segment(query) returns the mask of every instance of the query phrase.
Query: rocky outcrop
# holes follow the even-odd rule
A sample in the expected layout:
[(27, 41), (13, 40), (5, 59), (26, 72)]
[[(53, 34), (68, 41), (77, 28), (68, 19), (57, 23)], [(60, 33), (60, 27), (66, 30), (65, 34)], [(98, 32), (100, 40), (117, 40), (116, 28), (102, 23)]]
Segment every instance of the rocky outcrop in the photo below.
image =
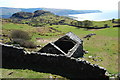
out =
[(34, 17), (36, 17), (42, 15), (46, 13), (51, 13), (49, 11), (39, 10), (38, 10), (34, 12)]
[(92, 64), (84, 60), (72, 58), (73, 57), (67, 57), (61, 54), (60, 55), (54, 54), (50, 54), (35, 52), (28, 54), (28, 52), (24, 51), (24, 49), (22, 48), (11, 46), (3, 44), (0, 44), (2, 47), (2, 66), (3, 68), (14, 69), (28, 69), (33, 70), (39, 72), (43, 72), (55, 74), (60, 75), (67, 78), (72, 79), (79, 80), (77, 79), (82, 80), (108, 80), (108, 78), (105, 74), (106, 70), (104, 68), (100, 67), (97, 65)]
[(20, 12), (14, 13), (11, 17), (11, 19), (17, 18), (20, 19), (28, 19), (34, 17), (40, 16), (46, 13), (53, 14), (48, 11), (40, 10), (38, 10), (33, 13), (29, 12)]
[(32, 18), (34, 14), (29, 12), (18, 12), (14, 14), (10, 17), (12, 18), (16, 18), (23, 19), (27, 19)]

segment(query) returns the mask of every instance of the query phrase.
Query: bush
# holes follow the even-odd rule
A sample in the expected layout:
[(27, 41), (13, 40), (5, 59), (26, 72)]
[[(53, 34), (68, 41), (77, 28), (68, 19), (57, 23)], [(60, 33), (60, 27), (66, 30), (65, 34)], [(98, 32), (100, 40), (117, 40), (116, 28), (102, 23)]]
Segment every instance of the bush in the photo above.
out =
[(18, 44), (23, 47), (28, 48), (36, 48), (36, 45), (31, 41), (20, 39), (14, 39), (13, 42), (14, 44)]
[(30, 40), (30, 37), (28, 33), (24, 31), (18, 30), (13, 30), (11, 33), (10, 38), (11, 36), (13, 44), (18, 44), (23, 47), (28, 48), (36, 48), (36, 46), (32, 41), (28, 41)]
[(26, 40), (30, 40), (30, 37), (28, 33), (24, 31), (18, 30), (14, 30), (10, 33), (12, 34), (10, 35), (12, 39), (21, 39)]
[(26, 40), (20, 39), (13, 39), (13, 44), (24, 44), (24, 41)]
[(24, 44), (19, 44), (23, 47), (30, 48), (36, 48), (36, 45), (31, 41), (24, 41)]
[(89, 27), (93, 25), (92, 21), (86, 20), (84, 20), (83, 23), (84, 27)]

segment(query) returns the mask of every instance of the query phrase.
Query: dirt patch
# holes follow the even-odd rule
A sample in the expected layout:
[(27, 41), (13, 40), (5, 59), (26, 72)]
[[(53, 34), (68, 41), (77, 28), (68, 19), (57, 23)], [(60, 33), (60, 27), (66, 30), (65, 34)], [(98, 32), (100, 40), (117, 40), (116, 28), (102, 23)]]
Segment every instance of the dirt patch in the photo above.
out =
[(56, 38), (52, 38), (46, 39), (42, 38), (39, 38), (35, 40), (39, 43), (41, 43), (44, 44), (42, 43), (46, 44), (54, 41), (58, 39)]

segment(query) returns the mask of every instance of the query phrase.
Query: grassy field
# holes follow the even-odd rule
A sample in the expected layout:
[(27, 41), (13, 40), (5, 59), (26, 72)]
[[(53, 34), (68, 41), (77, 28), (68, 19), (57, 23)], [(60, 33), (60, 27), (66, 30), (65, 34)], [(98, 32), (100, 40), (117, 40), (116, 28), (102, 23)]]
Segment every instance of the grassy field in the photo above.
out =
[[(89, 53), (87, 54), (85, 54), (85, 58), (83, 58), (91, 62), (92, 63), (94, 63), (104, 67), (109, 71), (107, 72), (113, 73), (117, 73), (118, 71), (118, 28), (109, 28), (98, 30), (89, 30), (79, 29), (74, 27), (68, 26), (63, 26), (59, 25), (61, 26), (52, 26), (52, 27), (64, 32), (65, 33), (69, 32), (70, 31), (74, 33), (82, 39), (83, 39), (83, 40), (84, 42), (84, 49), (89, 51)], [(96, 35), (92, 37), (89, 40), (85, 39), (82, 38), (86, 35), (91, 33), (95, 33)], [(90, 56), (95, 57), (93, 58), (99, 61), (92, 60), (94, 59), (89, 59), (88, 56)], [(103, 61), (100, 61), (101, 60)]]
[[(107, 25), (111, 27), (117, 24), (114, 23), (114, 24), (110, 21), (112, 20), (109, 20), (105, 21), (91, 21), (93, 22), (93, 26), (102, 27), (104, 27), (104, 24), (109, 24)], [(118, 19), (114, 20), (117, 21), (117, 20)]]
[[(87, 60), (92, 63), (97, 64), (107, 69), (108, 72), (114, 74), (118, 73), (118, 29), (120, 28), (112, 28), (114, 27), (104, 29), (96, 30), (95, 29), (89, 30), (78, 28), (66, 25), (55, 25), (47, 27), (35, 27), (29, 26), (25, 24), (18, 24), (8, 23), (4, 23), (2, 26), (3, 34), (5, 34), (9, 35), (11, 31), (12, 30), (17, 29), (29, 32), (32, 38), (31, 40), (35, 42), (36, 44), (43, 45), (43, 46), (48, 43), (57, 39), (63, 35), (68, 32), (72, 32), (78, 36), (82, 39), (83, 39), (84, 43), (83, 45), (85, 50), (88, 50), (88, 54), (85, 54), (83, 59)], [(35, 72), (30, 70), (21, 70), (5, 69), (1, 69), (3, 73), (3, 77), (8, 77), (12, 78), (17, 77), (34, 78), (41, 78), (45, 77), (46, 78), (51, 75), (53, 76), (55, 75), (44, 73)], [(113, 24), (108, 21), (104, 21), (104, 23), (102, 22), (93, 22), (94, 24), (100, 26), (101, 28), (103, 24), (106, 23), (111, 25), (111, 26), (115, 24)], [(91, 37), (89, 40), (82, 38), (86, 35), (91, 33), (95, 33), (96, 35)], [(40, 38), (44, 39), (44, 42), (41, 41), (43, 40), (36, 40), (36, 38)], [(9, 76), (7, 75), (11, 72), (13, 72), (13, 74)], [(92, 58), (89, 58), (89, 56), (92, 56)], [(51, 29), (52, 28), (54, 29)]]
[(58, 78), (63, 78), (63, 77), (56, 75), (51, 74), (49, 73), (44, 73), (36, 72), (31, 70), (27, 70), (26, 68), (26, 70), (16, 69), (0, 69), (0, 70), (2, 73), (2, 74), (1, 78), (50, 78), (51, 75), (54, 79), (55, 77), (56, 76)]

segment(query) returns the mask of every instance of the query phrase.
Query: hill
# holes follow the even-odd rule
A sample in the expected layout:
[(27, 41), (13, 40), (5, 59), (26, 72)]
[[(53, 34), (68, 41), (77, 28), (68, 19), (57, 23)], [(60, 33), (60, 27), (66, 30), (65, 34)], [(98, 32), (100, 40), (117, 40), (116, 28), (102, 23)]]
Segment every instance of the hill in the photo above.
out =
[(55, 24), (53, 25), (64, 24), (70, 24), (72, 20), (73, 22), (73, 19), (67, 17), (61, 16), (56, 15), (48, 11), (40, 10), (38, 10), (32, 13), (30, 12), (19, 12), (15, 13), (10, 17), (11, 21), (11, 22), (15, 23), (28, 24), (32, 26), (39, 27), (44, 26), (51, 25)]
[(90, 29), (89, 28), (93, 29), (98, 28), (104, 28), (111, 27), (115, 25), (117, 25), (118, 21), (116, 20), (118, 19), (114, 20), (114, 23), (113, 22), (113, 20), (101, 21), (92, 21), (86, 20), (82, 21), (78, 21), (68, 17), (55, 15), (54, 13), (48, 11), (42, 10), (36, 10), (36, 11), (32, 13), (30, 12), (19, 12), (15, 13), (10, 17), (9, 21), (14, 22), (12, 23), (27, 24), (31, 26), (37, 27), (41, 27), (55, 25), (67, 25), (76, 27), (81, 28), (86, 28)]
[(99, 10), (76, 10), (66, 9), (62, 9), (48, 8), (18, 8), (4, 7), (0, 7), (0, 11), (1, 9), (2, 11), (0, 15), (2, 18), (10, 18), (8, 17), (13, 16), (11, 15), (17, 12), (32, 12), (32, 13), (37, 10), (44, 10), (49, 11), (55, 14), (56, 15), (63, 16), (73, 14), (80, 14), (89, 13), (93, 13), (102, 12)]
[[(89, 53), (84, 55), (84, 58), (81, 59), (87, 60), (92, 63), (97, 64), (107, 69), (108, 72), (112, 74), (117, 74), (118, 72), (118, 32), (119, 28), (115, 28), (111, 26), (115, 24), (116, 23), (111, 23), (111, 21), (105, 21), (93, 22), (93, 24), (99, 26), (97, 27), (102, 26), (106, 23), (112, 27), (98, 30), (93, 29), (89, 30), (84, 29), (71, 26), (67, 25), (54, 25), (43, 27), (33, 27), (29, 25), (25, 24), (21, 24), (15, 23), (7, 22), (7, 20), (3, 20), (2, 31), (4, 33), (0, 34), (4, 36), (0, 37), (1, 40), (0, 41), (6, 43), (10, 41), (8, 37), (6, 36), (10, 34), (12, 30), (20, 30), (28, 32), (31, 36), (32, 38), (31, 40), (35, 42), (38, 45), (44, 46), (45, 45), (48, 43), (53, 41), (57, 39), (66, 33), (71, 31), (72, 32), (74, 33), (82, 39), (84, 40), (84, 48), (86, 51), (87, 49)], [(6, 75), (2, 77), (6, 77), (7, 75), (8, 74), (13, 71), (14, 72), (11, 76), (7, 76), (12, 78), (15, 77), (19, 77), (34, 78), (38, 78), (40, 77), (42, 78), (45, 77), (47, 78), (50, 74), (43, 74), (43, 75), (46, 75), (42, 77), (40, 75), (42, 75), (42, 74), (32, 71), (26, 70), (19, 70), (3, 69), (3, 74)], [(83, 39), (83, 37), (91, 33), (95, 33), (96, 35), (92, 37), (88, 40), (87, 39)], [(48, 17), (49, 15), (54, 16), (53, 15), (52, 13), (44, 13), (44, 15), (42, 13), (42, 15), (37, 17), (33, 17), (33, 18), (37, 18), (43, 16), (47, 18), (49, 19)], [(26, 19), (21, 19), (24, 20), (28, 20)], [(31, 15), (34, 16), (34, 14)], [(48, 15), (47, 17), (45, 15)], [(18, 72), (19, 74), (19, 75), (17, 74)], [(54, 18), (56, 18), (55, 16)], [(33, 75), (34, 73), (34, 77)]]
[(48, 12), (49, 11), (38, 10), (33, 13), (27, 12), (18, 12), (13, 14), (10, 18), (14, 19), (13, 18), (23, 19), (27, 19), (37, 17), (43, 15), (47, 13), (49, 13), (49, 16), (51, 14), (52, 16), (52, 13)]

